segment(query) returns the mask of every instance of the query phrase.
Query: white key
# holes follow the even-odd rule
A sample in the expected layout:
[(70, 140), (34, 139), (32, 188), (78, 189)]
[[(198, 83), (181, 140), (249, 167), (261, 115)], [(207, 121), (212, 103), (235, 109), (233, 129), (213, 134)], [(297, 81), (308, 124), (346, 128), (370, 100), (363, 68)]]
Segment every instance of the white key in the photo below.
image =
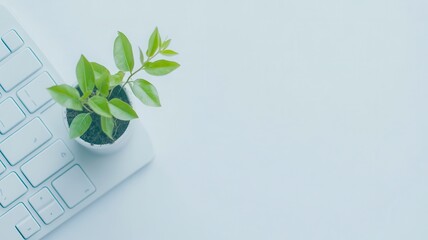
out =
[(51, 77), (47, 72), (44, 72), (20, 90), (19, 90), (17, 94), (19, 98), (28, 110), (29, 112), (33, 113), (49, 101), (52, 98), (46, 89), (56, 84)]
[(52, 184), (55, 189), (62, 198), (69, 208), (72, 208), (88, 197), (96, 191), (94, 186), (83, 171), (78, 165), (75, 165), (65, 173), (61, 176), (55, 180), (54, 180)]
[(8, 206), (17, 199), (27, 192), (27, 188), (22, 182), (18, 176), (15, 172), (12, 172), (4, 178), (0, 180), (0, 204), (3, 208)]
[(63, 214), (64, 212), (63, 208), (59, 205), (59, 204), (56, 200), (54, 201), (44, 208), (38, 211), (38, 213), (41, 218), (45, 224), (49, 224), (51, 223)]
[(6, 114), (1, 114), (0, 117), (0, 133), (4, 134), (21, 122), (25, 119), (25, 115), (24, 114), (12, 98), (7, 98), (6, 100), (0, 103), (0, 113), (8, 113)]
[(3, 164), (0, 162), (0, 175), (6, 170)]
[(0, 66), (0, 84), (7, 93), (20, 83), (32, 75), (39, 70), (42, 66), (41, 62), (37, 58), (31, 50), (28, 48), (17, 54)]
[(39, 215), (45, 224), (49, 224), (52, 222), (64, 213), (63, 209), (47, 188), (44, 188), (41, 190), (29, 199), (30, 204)]
[(29, 217), (32, 217), (28, 210), (26, 208), (22, 203), (19, 203), (18, 205), (14, 207), (9, 211), (7, 213), (0, 217), (0, 238), (3, 240), (23, 240), (23, 238), (16, 227), (21, 222)]
[(40, 226), (38, 224), (32, 216), (29, 216), (16, 225), (16, 229), (20, 232), (22, 236), (26, 239), (30, 238), (33, 235), (40, 230)]
[(3, 36), (2, 37), (3, 42), (7, 45), (9, 49), (13, 52), (20, 48), (23, 44), (23, 41), (17, 33), (13, 29)]
[(26, 177), (34, 187), (38, 186), (48, 178), (64, 167), (70, 162), (74, 159), (73, 155), (60, 139), (26, 163), (20, 168)]
[(0, 144), (0, 150), (11, 165), (15, 165), (16, 164), (32, 152), (49, 140), (52, 136), (41, 120), (39, 118), (35, 118), (28, 123), (23, 127), (13, 134)]
[(42, 209), (55, 200), (50, 191), (45, 187), (44, 187), (29, 199), (29, 202), (34, 209), (35, 210), (37, 211)]
[(0, 41), (0, 61), (4, 59), (5, 59), (8, 55), (9, 57), (10, 51), (2, 41)]

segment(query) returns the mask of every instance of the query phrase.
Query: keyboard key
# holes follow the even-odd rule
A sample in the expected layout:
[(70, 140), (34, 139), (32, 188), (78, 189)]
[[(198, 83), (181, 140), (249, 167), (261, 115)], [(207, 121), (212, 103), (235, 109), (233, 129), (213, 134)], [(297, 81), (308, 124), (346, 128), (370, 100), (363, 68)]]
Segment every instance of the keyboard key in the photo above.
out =
[(23, 240), (23, 237), (17, 228), (17, 226), (25, 220), (30, 217), (32, 218), (31, 214), (29, 212), (25, 206), (21, 203), (18, 204), (18, 205), (14, 207), (2, 216), (0, 218), (0, 238), (6, 240)]
[(29, 199), (29, 202), (34, 209), (34, 210), (38, 211), (42, 209), (48, 205), (53, 201), (55, 200), (53, 196), (49, 190), (45, 187), (44, 187)]
[(3, 42), (5, 43), (10, 50), (11, 51), (13, 52), (17, 50), (23, 45), (23, 41), (19, 35), (13, 30), (10, 31), (2, 37)]
[(47, 188), (44, 188), (41, 190), (29, 199), (30, 204), (39, 215), (45, 224), (49, 224), (59, 217), (64, 213), (64, 209), (62, 208), (58, 202)]
[(27, 187), (23, 184), (21, 180), (15, 172), (12, 172), (4, 178), (0, 180), (0, 204), (3, 208), (8, 206), (17, 199), (27, 192)]
[(0, 176), (6, 169), (2, 163), (0, 161)]
[(49, 224), (51, 223), (58, 218), (64, 213), (64, 210), (55, 199), (54, 201), (44, 208), (38, 211), (38, 213), (41, 218), (45, 224)]
[(88, 197), (95, 192), (95, 188), (89, 179), (83, 171), (78, 165), (75, 165), (65, 173), (61, 176), (54, 180), (52, 184), (55, 189), (62, 198), (69, 208), (72, 208)]
[(2, 41), (0, 41), (0, 61), (1, 61), (7, 57), (8, 55), (9, 57), (10, 51)]
[(37, 58), (31, 50), (28, 48), (17, 54), (0, 66), (0, 84), (6, 92), (10, 91), (16, 86), (39, 70), (42, 66), (41, 62)]
[(74, 159), (73, 155), (62, 141), (58, 140), (36, 156), (22, 166), (21, 169), (26, 177), (34, 187), (38, 186), (48, 178), (64, 167), (70, 162)]
[(33, 113), (49, 101), (52, 98), (46, 89), (56, 84), (51, 77), (46, 71), (39, 76), (24, 87), (20, 90), (19, 90), (17, 94), (19, 98), (28, 110), (29, 112)]
[(40, 226), (38, 224), (32, 216), (29, 216), (16, 225), (16, 228), (25, 239), (27, 239), (31, 237), (33, 235), (40, 230)]
[(1, 114), (0, 117), (0, 133), (4, 134), (21, 122), (25, 119), (25, 115), (24, 114), (12, 98), (7, 98), (6, 100), (1, 103), (0, 104), (0, 112), (3, 113), (8, 113), (6, 114)]
[(6, 159), (12, 166), (16, 164), (21, 161), (21, 160), (41, 146), (50, 139), (52, 135), (39, 118), (35, 118), (28, 123), (23, 127), (13, 134), (0, 144), (0, 150)]

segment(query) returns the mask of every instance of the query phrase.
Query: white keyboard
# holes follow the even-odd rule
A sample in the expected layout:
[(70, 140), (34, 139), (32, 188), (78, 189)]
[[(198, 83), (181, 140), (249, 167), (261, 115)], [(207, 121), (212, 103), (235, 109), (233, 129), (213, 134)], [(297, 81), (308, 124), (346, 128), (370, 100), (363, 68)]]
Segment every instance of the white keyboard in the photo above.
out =
[(52, 101), (46, 89), (54, 84), (60, 84), (62, 80), (22, 28), (4, 7), (0, 6), (0, 153), (0, 240), (40, 239), (70, 218), (142, 167), (154, 159), (154, 153), (148, 136), (138, 121), (133, 121), (135, 132), (127, 147), (115, 154), (99, 155), (89, 152), (72, 140), (68, 139), (62, 116), (63, 109)]

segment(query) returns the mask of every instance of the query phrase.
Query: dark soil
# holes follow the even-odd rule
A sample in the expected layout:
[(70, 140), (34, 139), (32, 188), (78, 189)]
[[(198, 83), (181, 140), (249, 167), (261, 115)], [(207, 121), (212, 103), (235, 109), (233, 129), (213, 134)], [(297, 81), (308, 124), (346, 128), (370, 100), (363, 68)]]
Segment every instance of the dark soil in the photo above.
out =
[[(115, 122), (115, 126), (113, 132), (113, 139), (115, 140), (110, 139), (107, 135), (105, 135), (101, 128), (100, 116), (94, 113), (91, 113), (92, 123), (88, 131), (83, 134), (80, 138), (88, 143), (100, 145), (113, 143), (118, 138), (123, 135), (129, 125), (129, 121), (124, 121), (114, 118)], [(119, 86), (113, 89), (108, 100), (115, 98), (118, 98), (127, 103), (130, 103), (129, 99), (124, 90)], [(78, 114), (83, 113), (89, 113), (85, 108), (83, 111), (79, 111), (67, 109), (67, 121), (70, 126), (72, 121)], [(79, 88), (76, 89), (82, 94)]]

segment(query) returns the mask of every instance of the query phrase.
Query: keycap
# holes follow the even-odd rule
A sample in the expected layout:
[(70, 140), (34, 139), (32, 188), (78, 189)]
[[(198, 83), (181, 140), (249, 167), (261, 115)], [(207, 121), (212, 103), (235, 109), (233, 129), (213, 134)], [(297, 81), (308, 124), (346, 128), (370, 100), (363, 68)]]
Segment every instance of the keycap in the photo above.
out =
[(5, 166), (0, 162), (0, 175), (6, 170)]
[(65, 212), (58, 202), (47, 188), (44, 188), (41, 190), (29, 199), (29, 201), (31, 205), (38, 214), (45, 224), (49, 224), (59, 217)]
[(23, 240), (23, 237), (17, 228), (17, 226), (25, 220), (30, 217), (32, 218), (32, 216), (24, 205), (23, 203), (19, 203), (6, 213), (4, 215), (0, 216), (0, 239), (5, 240)]
[(62, 175), (55, 180), (54, 180), (52, 184), (55, 189), (70, 209), (71, 208), (76, 207), (75, 206), (95, 192), (95, 187), (83, 171), (77, 164), (70, 169)]
[(27, 178), (34, 187), (38, 186), (48, 178), (64, 167), (70, 162), (74, 159), (73, 155), (63, 142), (60, 140), (58, 140), (22, 166), (21, 169), (26, 178)]
[(8, 113), (6, 114), (1, 114), (0, 117), (0, 133), (4, 134), (21, 122), (25, 119), (25, 115), (24, 114), (12, 98), (7, 98), (6, 100), (0, 103), (0, 113)]
[(46, 89), (56, 84), (51, 77), (47, 72), (44, 72), (24, 87), (18, 91), (17, 95), (29, 112), (33, 113), (49, 101), (52, 98)]
[(7, 60), (4, 64), (0, 65), (0, 84), (6, 92), (10, 91), (16, 86), (39, 70), (42, 66), (41, 62), (37, 58), (31, 50), (27, 48), (11, 58), (11, 59)]
[(32, 216), (29, 216), (16, 225), (16, 228), (25, 239), (27, 239), (31, 237), (33, 235), (40, 230), (40, 226), (38, 224)]
[(15, 172), (13, 172), (8, 175), (2, 179), (0, 181), (0, 204), (3, 208), (8, 206), (17, 199), (27, 192), (27, 188), (22, 182), (18, 176)]
[(19, 36), (15, 30), (11, 30), (3, 36), (2, 37), (3, 42), (5, 43), (10, 50), (11, 51), (13, 52), (17, 50), (23, 45), (23, 41), (20, 36)]
[(21, 160), (41, 146), (50, 139), (52, 135), (39, 118), (35, 118), (28, 123), (20, 129), (11, 135), (4, 141), (0, 145), (0, 151), (6, 159), (12, 166), (16, 164), (21, 161)]
[(10, 51), (5, 44), (1, 41), (0, 42), (0, 61), (1, 61), (7, 57), (8, 55), (9, 57)]

